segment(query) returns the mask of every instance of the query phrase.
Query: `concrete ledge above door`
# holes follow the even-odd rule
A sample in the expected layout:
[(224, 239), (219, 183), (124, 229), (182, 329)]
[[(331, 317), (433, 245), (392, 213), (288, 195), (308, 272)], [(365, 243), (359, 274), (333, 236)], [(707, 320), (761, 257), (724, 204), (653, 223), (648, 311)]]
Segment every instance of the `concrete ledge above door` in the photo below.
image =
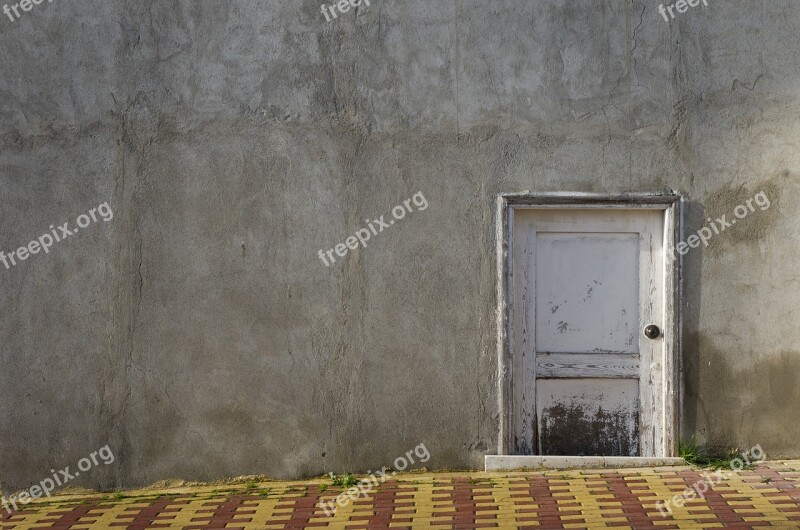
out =
[(616, 456), (542, 456), (520, 455), (485, 455), (485, 471), (500, 471), (542, 469), (593, 468), (654, 467), (684, 465), (684, 459), (677, 457), (638, 457)]

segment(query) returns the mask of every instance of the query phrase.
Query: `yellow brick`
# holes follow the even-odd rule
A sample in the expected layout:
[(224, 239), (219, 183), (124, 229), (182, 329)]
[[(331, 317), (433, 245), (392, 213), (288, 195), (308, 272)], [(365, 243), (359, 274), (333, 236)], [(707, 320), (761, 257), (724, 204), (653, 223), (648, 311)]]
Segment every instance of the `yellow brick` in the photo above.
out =
[(785, 517), (775, 516), (742, 516), (743, 520), (748, 522), (765, 521), (779, 521), (786, 522), (789, 520)]

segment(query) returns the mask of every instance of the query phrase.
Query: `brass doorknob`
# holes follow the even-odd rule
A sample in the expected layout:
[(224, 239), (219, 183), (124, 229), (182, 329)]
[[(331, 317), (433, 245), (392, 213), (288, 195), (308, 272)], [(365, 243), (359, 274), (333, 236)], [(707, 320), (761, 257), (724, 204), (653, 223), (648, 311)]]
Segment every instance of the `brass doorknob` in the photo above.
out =
[(660, 336), (661, 332), (658, 326), (652, 324), (644, 327), (644, 332), (645, 336), (651, 339), (655, 339)]

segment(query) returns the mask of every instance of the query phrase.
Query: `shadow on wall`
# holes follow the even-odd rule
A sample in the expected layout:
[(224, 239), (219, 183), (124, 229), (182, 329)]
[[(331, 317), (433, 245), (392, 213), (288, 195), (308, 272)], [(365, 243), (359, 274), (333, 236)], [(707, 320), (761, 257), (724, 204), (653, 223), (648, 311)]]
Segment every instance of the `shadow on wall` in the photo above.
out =
[[(698, 406), (699, 371), (697, 363), (698, 344), (690, 338), (698, 335), (700, 309), (702, 300), (701, 277), (703, 247), (698, 247), (682, 257), (681, 272), (683, 286), (683, 296), (681, 310), (683, 343), (680, 375), (682, 398), (680, 436), (681, 441), (690, 439), (697, 430)], [(684, 204), (682, 230), (678, 241), (685, 241), (688, 234), (694, 233), (705, 223), (705, 209), (700, 202), (686, 201)]]
[[(681, 413), (681, 440), (687, 440), (696, 434), (699, 443), (722, 449), (738, 448), (760, 443), (770, 456), (792, 456), (800, 435), (797, 404), (800, 400), (800, 351), (763, 352), (753, 351), (754, 342), (741, 342), (741, 349), (721, 348), (713, 340), (714, 330), (699, 327), (702, 304), (702, 260), (711, 261), (725, 253), (758, 243), (780, 219), (778, 204), (780, 193), (779, 181), (787, 176), (784, 172), (752, 189), (728, 188), (720, 190), (703, 205), (697, 202), (685, 202), (682, 241), (708, 224), (706, 220), (726, 213), (729, 220), (735, 207), (762, 191), (771, 200), (768, 209), (757, 209), (737, 226), (733, 226), (710, 240), (707, 247), (700, 245), (683, 256), (683, 343), (682, 366), (683, 402)], [(731, 303), (744, 302), (745, 290), (726, 277), (713, 283), (732, 292)], [(753, 284), (758, 282), (759, 270), (754, 270)], [(704, 321), (708, 327), (710, 320), (707, 316)]]

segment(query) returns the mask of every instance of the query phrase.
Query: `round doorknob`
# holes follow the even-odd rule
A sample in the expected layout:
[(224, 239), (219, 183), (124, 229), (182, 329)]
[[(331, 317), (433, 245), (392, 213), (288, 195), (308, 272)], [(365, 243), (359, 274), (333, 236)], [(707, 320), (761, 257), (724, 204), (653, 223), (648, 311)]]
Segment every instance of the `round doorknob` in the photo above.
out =
[(647, 338), (654, 339), (660, 336), (661, 332), (658, 326), (653, 324), (647, 325), (644, 329), (644, 333)]

